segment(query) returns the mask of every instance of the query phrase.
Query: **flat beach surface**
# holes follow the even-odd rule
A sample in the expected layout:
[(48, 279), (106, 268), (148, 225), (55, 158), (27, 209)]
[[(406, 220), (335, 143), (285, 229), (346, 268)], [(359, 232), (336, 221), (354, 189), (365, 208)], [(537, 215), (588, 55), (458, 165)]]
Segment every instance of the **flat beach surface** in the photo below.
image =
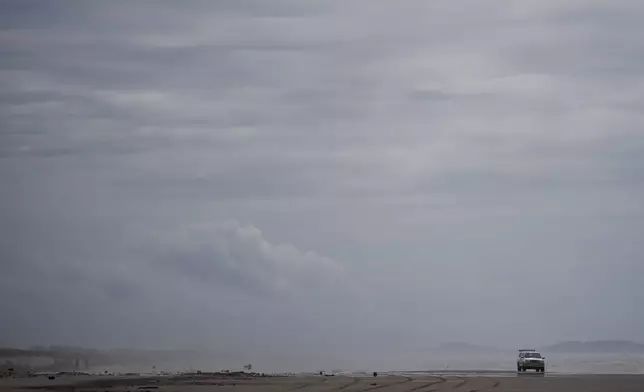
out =
[(272, 391), (293, 391), (310, 392), (336, 391), (355, 392), (360, 391), (397, 392), (462, 391), (473, 392), (477, 391), (516, 392), (576, 392), (605, 391), (609, 392), (644, 391), (644, 375), (585, 375), (545, 374), (528, 373), (519, 375), (515, 374), (488, 374), (484, 375), (452, 374), (431, 374), (364, 376), (309, 376), (238, 378), (211, 376), (123, 377), (62, 376), (54, 380), (40, 378), (8, 379), (0, 380), (0, 392), (29, 391), (74, 392), (194, 392), (226, 391), (249, 392)]

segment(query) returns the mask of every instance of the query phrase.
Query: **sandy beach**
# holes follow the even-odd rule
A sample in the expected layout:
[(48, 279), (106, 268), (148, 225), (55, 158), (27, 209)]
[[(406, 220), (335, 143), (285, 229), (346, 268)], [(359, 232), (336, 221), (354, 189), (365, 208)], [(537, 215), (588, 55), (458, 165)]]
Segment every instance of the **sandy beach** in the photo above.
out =
[(539, 375), (530, 373), (521, 375), (511, 374), (498, 374), (480, 375), (460, 374), (384, 375), (376, 377), (368, 376), (316, 376), (266, 377), (226, 377), (205, 375), (197, 376), (141, 377), (59, 377), (53, 380), (42, 378), (7, 379), (0, 381), (0, 392), (29, 391), (76, 392), (136, 392), (140, 391), (177, 392), (235, 391), (240, 392), (281, 391), (343, 391), (350, 392), (378, 390), (382, 392), (441, 391), (503, 391), (550, 392), (602, 391), (620, 392), (635, 391), (641, 392), (644, 385), (644, 375), (576, 375), (554, 374)]

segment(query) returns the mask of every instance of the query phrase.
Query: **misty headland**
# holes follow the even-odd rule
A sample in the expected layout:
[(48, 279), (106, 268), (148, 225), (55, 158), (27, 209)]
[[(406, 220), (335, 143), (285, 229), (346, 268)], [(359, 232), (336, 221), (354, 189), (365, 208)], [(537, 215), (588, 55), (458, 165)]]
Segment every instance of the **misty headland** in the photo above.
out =
[[(223, 352), (215, 350), (152, 350), (132, 349), (102, 350), (77, 347), (53, 346), (18, 349), (0, 348), (0, 366), (18, 368), (31, 371), (76, 371), (92, 373), (122, 373), (131, 372), (144, 373), (190, 371), (200, 370), (204, 371), (237, 370), (242, 371), (247, 363), (253, 363), (254, 369), (265, 372), (315, 372), (319, 369), (352, 372), (374, 369), (382, 371), (471, 371), (475, 370), (496, 371), (512, 370), (515, 366), (516, 349), (496, 347), (459, 342), (449, 342), (426, 351), (424, 356), (415, 363), (407, 362), (409, 367), (404, 367), (405, 360), (385, 362), (370, 361), (366, 359), (352, 367), (342, 362), (322, 359), (278, 357), (267, 358), (256, 354)], [(568, 341), (535, 348), (547, 357), (548, 369), (553, 372), (614, 373), (644, 373), (644, 344), (623, 340), (586, 341)], [(409, 357), (417, 357), (418, 353), (410, 353)]]

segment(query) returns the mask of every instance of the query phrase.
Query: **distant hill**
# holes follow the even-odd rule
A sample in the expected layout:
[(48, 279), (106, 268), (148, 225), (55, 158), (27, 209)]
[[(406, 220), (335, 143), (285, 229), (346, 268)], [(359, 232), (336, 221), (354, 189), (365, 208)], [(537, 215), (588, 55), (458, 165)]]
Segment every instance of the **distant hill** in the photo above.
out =
[(542, 350), (546, 352), (579, 353), (644, 353), (644, 344), (625, 340), (600, 340), (598, 341), (569, 341), (557, 343), (549, 346), (543, 347)]
[(212, 351), (174, 350), (143, 350), (121, 349), (104, 351), (92, 349), (68, 347), (49, 346), (51, 347), (34, 347), (28, 350), (22, 349), (0, 347), (0, 364), (11, 363), (16, 367), (21, 364), (38, 371), (69, 371), (84, 370), (90, 367), (105, 366), (119, 366), (142, 367), (150, 368), (157, 365), (187, 368), (205, 366), (216, 366), (218, 359), (223, 357), (222, 361), (231, 361), (235, 363), (241, 363), (243, 359), (232, 354)]

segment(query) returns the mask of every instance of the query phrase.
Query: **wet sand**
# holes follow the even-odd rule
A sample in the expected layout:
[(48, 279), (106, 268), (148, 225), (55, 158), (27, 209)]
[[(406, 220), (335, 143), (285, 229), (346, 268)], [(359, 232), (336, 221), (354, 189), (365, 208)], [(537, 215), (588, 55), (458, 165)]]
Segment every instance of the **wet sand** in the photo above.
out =
[(252, 378), (225, 378), (210, 376), (136, 377), (132, 378), (118, 377), (60, 377), (54, 380), (40, 378), (0, 380), (0, 392), (30, 391), (73, 392), (185, 392), (235, 391), (239, 392), (288, 391), (314, 392), (335, 391), (356, 392), (360, 391), (397, 392), (463, 391), (472, 392), (484, 391), (507, 392), (547, 392), (606, 391), (611, 392), (644, 391), (644, 375), (563, 375), (557, 374), (545, 375), (528, 373), (519, 375), (515, 374), (463, 375), (450, 374), (416, 375), (388, 375), (375, 377), (327, 376), (307, 376)]

